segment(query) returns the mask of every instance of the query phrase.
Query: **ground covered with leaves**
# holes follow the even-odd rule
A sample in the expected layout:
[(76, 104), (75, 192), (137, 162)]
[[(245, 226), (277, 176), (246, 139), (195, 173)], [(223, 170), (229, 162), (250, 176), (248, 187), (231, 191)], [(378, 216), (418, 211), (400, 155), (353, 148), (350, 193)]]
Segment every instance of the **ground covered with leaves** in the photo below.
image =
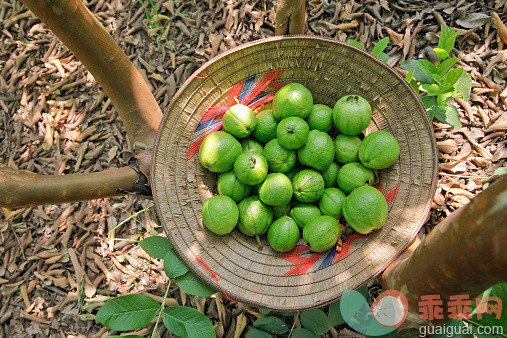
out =
[[(152, 201), (130, 196), (63, 205), (48, 205), (12, 210), (3, 209), (0, 221), (0, 337), (102, 337), (113, 333), (94, 320), (95, 311), (110, 297), (141, 292), (161, 301), (168, 282), (160, 260), (149, 257), (136, 241), (153, 234), (163, 234), (163, 229), (157, 224)], [(457, 109), (462, 127), (458, 130), (437, 121), (433, 123), (439, 155), (438, 185), (428, 220), (420, 232), (421, 238), (452, 211), (466, 204), (478, 193), (495, 170), (506, 166), (507, 94), (505, 80), (507, 76), (507, 36), (497, 28), (498, 20), (506, 21), (506, 0), (426, 2), (413, 0), (388, 1), (384, 0), (350, 1), (310, 0), (307, 4), (307, 34), (330, 37), (341, 41), (356, 40), (370, 50), (376, 42), (387, 36), (391, 39), (386, 50), (389, 64), (402, 73), (407, 74), (400, 66), (405, 60), (425, 58), (433, 63), (441, 25), (454, 27), (460, 31), (451, 54), (459, 59), (457, 64), (472, 76), (473, 86), (469, 101), (458, 99), (451, 102)], [(94, 79), (80, 63), (37, 18), (17, 0), (5, 0), (0, 5), (0, 161), (12, 167), (49, 175), (98, 171), (121, 164), (122, 152), (127, 146), (124, 129), (113, 106)], [(166, 107), (179, 87), (203, 63), (220, 53), (243, 43), (274, 35), (274, 3), (266, 0), (242, 1), (157, 1), (83, 0), (109, 31), (146, 79), (162, 109)], [(184, 305), (192, 301), (194, 306), (213, 321), (218, 337), (238, 337), (250, 329), (254, 320), (263, 314), (244, 304), (233, 304), (219, 294), (211, 298), (190, 297), (173, 285), (165, 303)], [(326, 333), (330, 337), (353, 335), (343, 323)], [(299, 316), (284, 317), (290, 328), (301, 326)], [(155, 325), (151, 323), (137, 334), (149, 335)], [(161, 324), (156, 335), (172, 336)]]

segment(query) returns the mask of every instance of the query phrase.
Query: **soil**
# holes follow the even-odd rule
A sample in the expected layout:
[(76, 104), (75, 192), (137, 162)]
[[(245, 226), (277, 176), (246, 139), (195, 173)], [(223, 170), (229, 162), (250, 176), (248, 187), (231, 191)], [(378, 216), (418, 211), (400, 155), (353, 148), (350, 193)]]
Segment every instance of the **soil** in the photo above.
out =
[[(163, 296), (168, 281), (160, 261), (149, 257), (135, 242), (150, 233), (165, 234), (157, 223), (152, 200), (129, 195), (124, 197), (58, 205), (48, 205), (12, 210), (3, 209), (0, 218), (0, 337), (104, 337), (115, 333), (94, 320), (95, 311), (110, 297), (141, 292), (157, 298)], [(330, 37), (342, 41), (355, 39), (371, 50), (375, 42), (388, 35), (391, 41), (386, 50), (390, 65), (404, 74), (400, 66), (405, 60), (423, 58), (436, 60), (432, 48), (436, 47), (441, 23), (461, 30), (453, 54), (459, 58), (458, 62), (473, 78), (471, 101), (455, 100), (463, 127), (457, 130), (437, 121), (433, 123), (439, 154), (440, 169), (437, 190), (428, 220), (420, 232), (421, 238), (452, 211), (466, 204), (477, 194), (496, 169), (507, 166), (507, 122), (506, 103), (507, 53), (504, 49), (507, 37), (501, 36), (489, 17), (495, 11), (506, 22), (507, 4), (506, 0), (458, 1), (379, 0), (351, 1), (312, 0), (307, 2), (307, 34)], [(7, 0), (0, 3), (0, 163), (46, 175), (59, 175), (77, 172), (92, 172), (122, 165), (122, 150), (128, 149), (124, 128), (114, 107), (90, 74), (45, 25), (17, 0)], [(266, 0), (228, 1), (153, 1), (159, 16), (149, 20), (156, 13), (149, 1), (83, 0), (130, 58), (150, 85), (161, 107), (166, 107), (182, 83), (203, 63), (220, 53), (238, 45), (274, 35), (275, 3)], [(219, 294), (215, 297), (193, 299), (194, 305), (212, 320), (220, 337), (235, 337), (235, 331), (246, 332), (259, 314), (257, 309), (225, 300)], [(190, 298), (175, 286), (170, 289), (168, 304), (188, 304)], [(351, 332), (344, 325), (331, 329), (327, 337), (347, 336)], [(142, 335), (152, 334), (153, 322), (136, 333)], [(159, 324), (156, 336), (173, 336)], [(241, 330), (237, 324), (245, 313), (248, 325)], [(80, 279), (83, 270), (87, 274), (83, 284)]]

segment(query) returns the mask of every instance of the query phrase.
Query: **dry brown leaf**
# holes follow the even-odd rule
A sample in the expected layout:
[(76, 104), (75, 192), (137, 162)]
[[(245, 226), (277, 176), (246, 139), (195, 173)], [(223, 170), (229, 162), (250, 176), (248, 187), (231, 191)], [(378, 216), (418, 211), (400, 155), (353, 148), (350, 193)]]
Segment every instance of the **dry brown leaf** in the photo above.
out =
[(355, 19), (348, 23), (344, 23), (336, 25), (325, 21), (321, 20), (318, 22), (324, 25), (329, 29), (334, 31), (345, 30), (346, 30), (358, 27), (360, 25), (359, 24), (358, 20)]
[(455, 140), (451, 139), (447, 139), (447, 140), (437, 142), (437, 148), (441, 151), (445, 153), (449, 154), (457, 150), (458, 149), (458, 145)]
[(247, 318), (245, 314), (243, 312), (236, 317), (236, 326), (234, 336), (234, 338), (239, 338), (246, 327), (247, 325)]
[(507, 130), (507, 113), (504, 112), (494, 123), (485, 130), (486, 133), (498, 131), (503, 131)]
[(455, 174), (456, 173), (461, 173), (465, 172), (467, 168), (466, 163), (465, 161), (451, 161), (453, 162), (441, 163), (439, 164), (439, 168), (442, 170), (448, 171)]
[(398, 33), (388, 27), (385, 27), (386, 30), (390, 38), (390, 42), (394, 45), (396, 45), (400, 47), (400, 49), (403, 45), (403, 34)]

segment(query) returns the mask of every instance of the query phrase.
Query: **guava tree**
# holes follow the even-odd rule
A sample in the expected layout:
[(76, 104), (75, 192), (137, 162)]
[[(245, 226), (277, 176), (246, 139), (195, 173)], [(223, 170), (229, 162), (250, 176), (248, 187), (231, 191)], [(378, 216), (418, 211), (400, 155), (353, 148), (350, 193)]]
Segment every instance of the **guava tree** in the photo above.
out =
[[(151, 163), (151, 151), (162, 116), (161, 109), (145, 81), (130, 60), (104, 28), (80, 0), (21, 0), (25, 5), (49, 27), (62, 42), (66, 45), (91, 73), (111, 100), (125, 126), (133, 158), (127, 166), (94, 173), (79, 173), (57, 176), (47, 176), (10, 168), (0, 163), (0, 206), (11, 209), (34, 205), (62, 203), (110, 197), (128, 193), (151, 196), (149, 181)], [(504, 249), (507, 233), (507, 176), (496, 181), (468, 205), (454, 213), (435, 229), (414, 252), (408, 251), (390, 266), (382, 276), (384, 287), (403, 291), (407, 296), (412, 311), (417, 313), (417, 300), (424, 294), (439, 294), (443, 297), (463, 293), (474, 295), (494, 284), (507, 281), (507, 255)], [(303, 34), (305, 25), (304, 1), (278, 0), (275, 26), (276, 34)]]

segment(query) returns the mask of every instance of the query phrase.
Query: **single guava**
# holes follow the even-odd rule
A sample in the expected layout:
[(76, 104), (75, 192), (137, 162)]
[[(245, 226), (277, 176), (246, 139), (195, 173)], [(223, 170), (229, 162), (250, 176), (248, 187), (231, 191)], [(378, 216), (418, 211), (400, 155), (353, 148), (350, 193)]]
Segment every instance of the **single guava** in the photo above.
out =
[(238, 229), (244, 234), (248, 236), (254, 236), (262, 234), (267, 231), (273, 220), (273, 212), (271, 208), (260, 200), (258, 196), (252, 196), (242, 200), (238, 205), (239, 214)]
[(315, 204), (301, 203), (303, 204), (298, 204), (290, 211), (290, 215), (296, 223), (300, 229), (303, 229), (308, 222), (317, 217), (322, 215), (320, 210)]
[(333, 187), (325, 189), (324, 193), (319, 202), (319, 208), (323, 215), (327, 215), (339, 219), (342, 215), (342, 207), (343, 203), (347, 196), (343, 191), (337, 188)]
[(266, 160), (264, 156), (260, 153), (251, 151), (252, 152), (245, 152), (240, 154), (234, 163), (234, 172), (240, 181), (246, 184), (253, 185), (261, 183), (266, 177), (268, 172), (268, 165)]
[(372, 116), (372, 112), (371, 107), (367, 100), (358, 95), (346, 95), (337, 101), (333, 109), (333, 119), (334, 123), (341, 133), (348, 135), (357, 135), (363, 132), (369, 126)]
[(273, 115), (279, 120), (294, 116), (304, 119), (309, 115), (313, 107), (313, 97), (310, 91), (304, 86), (298, 83), (289, 83), (277, 91), (273, 100)]
[(297, 150), (297, 156), (300, 163), (314, 168), (318, 170), (324, 170), (331, 164), (335, 156), (335, 152), (333, 140), (331, 138), (327, 133), (317, 130), (310, 130), (308, 137), (307, 142)]
[(292, 250), (296, 247), (298, 242), (300, 238), (300, 233), (299, 229), (297, 225), (292, 218), (287, 216), (283, 216), (273, 222), (268, 231), (267, 236), (268, 241), (270, 245), (275, 251), (282, 252), (287, 252)]
[(237, 104), (230, 107), (223, 116), (222, 119), (224, 130), (236, 137), (241, 138), (248, 136), (255, 129), (257, 122), (255, 114), (248, 106), (241, 104)]
[(277, 139), (280, 144), (284, 147), (288, 149), (296, 149), (300, 147), (305, 144), (308, 138), (309, 132), (309, 127), (307, 123), (302, 119), (298, 117), (289, 117), (284, 119), (278, 124), (277, 129)]
[(363, 186), (354, 190), (345, 200), (343, 204), (343, 215), (346, 221), (353, 229), (362, 234), (366, 234), (383, 227), (387, 219), (388, 213), (388, 206), (385, 197), (380, 191), (373, 187), (369, 186)]
[(325, 186), (324, 181), (322, 175), (318, 172), (314, 170), (310, 169), (304, 169), (297, 173), (294, 177), (292, 183), (294, 195), (297, 200), (301, 202), (311, 203), (317, 201), (321, 197), (324, 192)]
[(205, 201), (202, 208), (202, 217), (204, 225), (211, 231), (219, 235), (223, 235), (231, 232), (235, 227), (238, 222), (239, 216), (239, 212), (238, 207), (234, 201), (230, 197), (222, 195), (218, 195), (212, 197)]
[(217, 131), (208, 135), (202, 142), (199, 149), (199, 154), (198, 154), (201, 165), (213, 172), (224, 172), (232, 169), (236, 160), (242, 151), (241, 144), (229, 133), (222, 131)]
[(279, 172), (283, 173), (287, 172), (293, 168), (296, 162), (296, 152), (292, 149), (288, 149), (284, 147), (279, 143), (277, 139), (273, 139), (266, 144), (263, 151), (263, 154), (267, 161), (269, 170), (271, 172)]
[(251, 191), (251, 186), (244, 183), (239, 180), (232, 170), (227, 172), (220, 174), (217, 181), (217, 189), (220, 195), (227, 196), (231, 198), (237, 203), (248, 196)]
[(272, 206), (278, 206), (283, 205), (289, 203), (291, 199), (293, 194), (291, 181), (287, 176), (282, 173), (270, 173), (262, 183), (260, 183), (258, 191), (260, 200), (265, 203)]
[(337, 242), (341, 235), (341, 229), (337, 220), (333, 217), (327, 215), (323, 215), (315, 218), (306, 225), (303, 230), (303, 238), (308, 244), (313, 252), (323, 252), (333, 247)]

